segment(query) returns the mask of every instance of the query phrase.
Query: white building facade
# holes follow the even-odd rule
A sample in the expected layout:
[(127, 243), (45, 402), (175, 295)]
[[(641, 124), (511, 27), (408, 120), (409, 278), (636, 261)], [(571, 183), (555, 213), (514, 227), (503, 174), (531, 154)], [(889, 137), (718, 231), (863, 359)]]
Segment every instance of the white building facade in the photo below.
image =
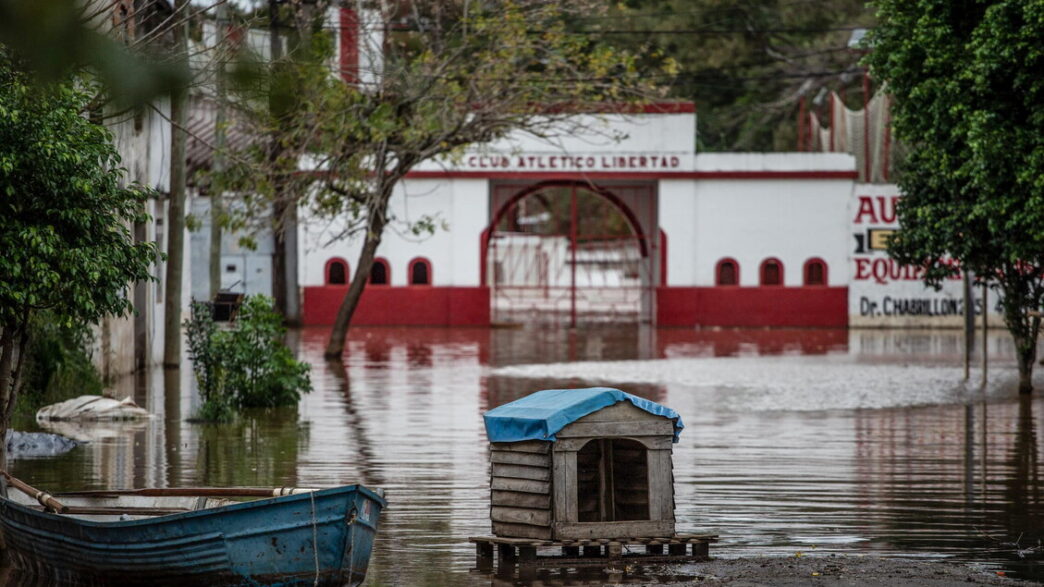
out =
[[(478, 326), (492, 323), (548, 320), (565, 322), (626, 321), (669, 326), (736, 327), (958, 326), (963, 312), (960, 280), (937, 292), (923, 287), (915, 267), (901, 267), (888, 259), (883, 245), (896, 224), (893, 201), (899, 196), (895, 185), (859, 184), (853, 156), (836, 153), (695, 153), (696, 113), (692, 103), (665, 103), (622, 114), (577, 115), (584, 134), (543, 140), (519, 134), (495, 144), (478, 147), (452, 161), (428, 162), (414, 171), (398, 188), (390, 204), (394, 217), (404, 224), (429, 214), (447, 225), (428, 238), (411, 238), (405, 230), (388, 230), (377, 252), (377, 266), (354, 319), (354, 324)], [(336, 219), (306, 221), (299, 238), (304, 324), (330, 324), (347, 288), (362, 241), (329, 241), (339, 225)]]

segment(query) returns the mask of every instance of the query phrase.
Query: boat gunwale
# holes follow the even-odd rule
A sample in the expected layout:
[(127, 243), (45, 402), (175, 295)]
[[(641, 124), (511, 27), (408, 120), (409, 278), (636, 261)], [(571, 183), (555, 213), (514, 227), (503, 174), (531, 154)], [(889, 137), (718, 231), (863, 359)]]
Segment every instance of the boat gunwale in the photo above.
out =
[[(71, 515), (35, 510), (8, 497), (0, 496), (0, 504), (13, 507), (26, 514), (47, 519), (68, 521), (79, 525), (100, 528), (127, 528), (177, 522), (201, 517), (218, 516), (234, 512), (264, 507), (277, 503), (281, 505), (306, 500), (325, 498), (355, 492), (377, 502), (382, 511), (387, 507), (387, 501), (373, 491), (360, 484), (323, 488), (318, 491), (271, 497), (217, 506), (209, 508), (138, 519), (105, 521), (87, 520)], [(356, 523), (362, 522), (371, 527), (376, 528), (373, 524), (357, 518)]]

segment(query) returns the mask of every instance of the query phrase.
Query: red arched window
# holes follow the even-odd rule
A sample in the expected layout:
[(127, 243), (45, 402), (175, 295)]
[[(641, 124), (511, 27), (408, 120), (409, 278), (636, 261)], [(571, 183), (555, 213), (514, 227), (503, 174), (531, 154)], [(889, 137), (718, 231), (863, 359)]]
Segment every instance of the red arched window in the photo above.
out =
[(803, 282), (805, 286), (816, 285), (827, 285), (828, 281), (828, 271), (827, 264), (821, 258), (811, 258), (804, 263)]
[(374, 285), (390, 285), (390, 267), (388, 261), (383, 258), (375, 258), (371, 267), (369, 280), (369, 284)]
[(408, 277), (410, 285), (432, 285), (432, 273), (431, 264), (428, 259), (421, 257), (417, 257), (410, 261), (408, 269)]
[(763, 261), (760, 268), (760, 284), (764, 286), (780, 286), (784, 284), (784, 268), (782, 262), (775, 258), (770, 258)]
[(344, 259), (335, 257), (328, 260), (325, 269), (325, 284), (330, 285), (343, 285), (348, 283), (349, 271), (349, 267), (347, 263)]
[(716, 285), (723, 286), (734, 286), (739, 285), (739, 264), (733, 258), (725, 258), (720, 260), (717, 264), (715, 273), (716, 277)]

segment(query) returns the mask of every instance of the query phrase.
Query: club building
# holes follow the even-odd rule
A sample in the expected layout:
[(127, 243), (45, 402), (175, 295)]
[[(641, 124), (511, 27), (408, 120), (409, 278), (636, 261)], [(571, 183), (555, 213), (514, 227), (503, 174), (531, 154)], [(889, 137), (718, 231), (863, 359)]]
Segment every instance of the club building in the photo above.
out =
[[(937, 292), (922, 286), (918, 269), (894, 264), (883, 251), (889, 234), (896, 228), (896, 185), (860, 183), (855, 157), (842, 153), (696, 153), (696, 115), (693, 103), (654, 104), (624, 113), (576, 116), (585, 131), (546, 141), (518, 133), (496, 144), (484, 145), (451, 160), (429, 162), (416, 169), (398, 188), (391, 205), (395, 221), (383, 240), (354, 324), (480, 326), (508, 322), (642, 322), (664, 327), (743, 327), (954, 326), (960, 324), (963, 305), (959, 280)], [(338, 221), (305, 219), (299, 233), (303, 320), (306, 325), (330, 325), (348, 286), (362, 241), (330, 241), (339, 228)], [(438, 229), (430, 236), (414, 237), (407, 226), (423, 218), (435, 219)]]

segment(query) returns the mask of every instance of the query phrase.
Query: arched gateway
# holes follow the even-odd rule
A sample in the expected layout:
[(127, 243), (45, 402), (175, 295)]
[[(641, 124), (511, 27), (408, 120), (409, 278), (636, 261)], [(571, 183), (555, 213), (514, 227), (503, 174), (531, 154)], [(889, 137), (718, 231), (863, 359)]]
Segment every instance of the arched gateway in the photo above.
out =
[(573, 325), (594, 322), (652, 322), (654, 289), (659, 280), (660, 245), (658, 241), (656, 187), (654, 183), (602, 183), (562, 180), (525, 183), (493, 183), (490, 190), (490, 222), (483, 239), (483, 283), (490, 288), (491, 318), (494, 322), (553, 322)]

